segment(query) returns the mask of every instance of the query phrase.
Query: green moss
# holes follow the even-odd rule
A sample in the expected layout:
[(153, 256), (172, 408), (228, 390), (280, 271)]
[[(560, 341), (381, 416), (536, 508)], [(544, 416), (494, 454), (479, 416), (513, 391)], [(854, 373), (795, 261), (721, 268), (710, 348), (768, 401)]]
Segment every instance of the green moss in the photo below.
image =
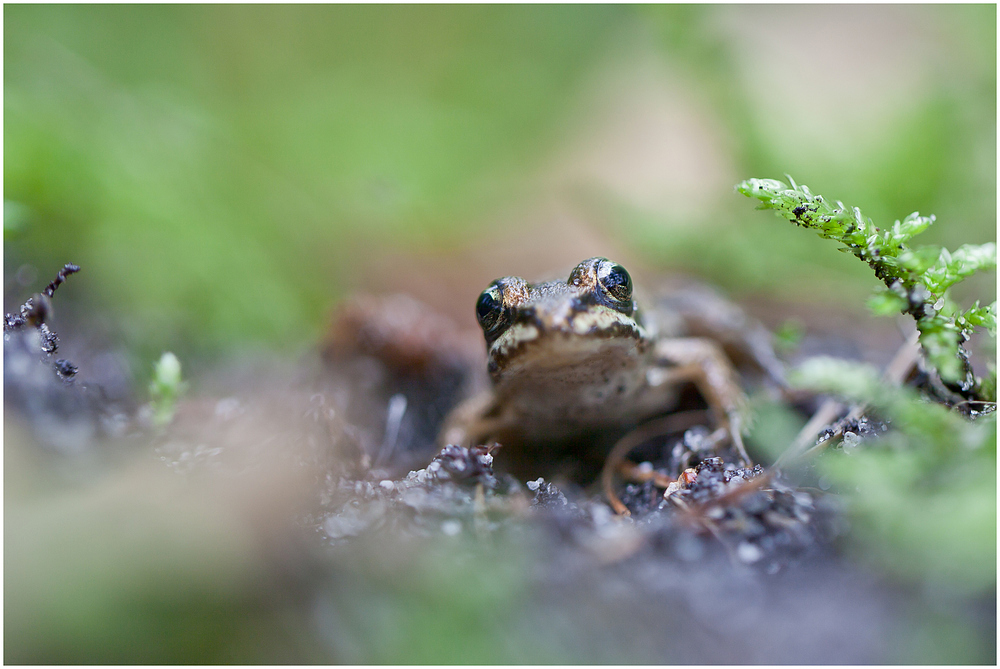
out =
[(814, 230), (822, 237), (840, 242), (842, 251), (850, 253), (868, 264), (885, 286), (868, 303), (876, 314), (907, 313), (915, 319), (924, 353), (947, 387), (969, 400), (995, 401), (995, 378), (984, 380), (975, 376), (963, 345), (975, 327), (983, 327), (995, 336), (996, 322), (996, 302), (985, 308), (978, 304), (964, 312), (949, 298), (948, 289), (978, 271), (996, 268), (996, 244), (964, 245), (953, 252), (934, 246), (911, 248), (907, 243), (935, 222), (934, 216), (922, 216), (915, 212), (885, 228), (879, 228), (856, 207), (848, 207), (839, 201), (834, 204), (788, 177), (791, 185), (773, 179), (749, 179), (735, 186), (738, 192), (760, 201), (759, 208), (772, 210), (799, 226)]
[(153, 378), (150, 383), (149, 388), (153, 410), (153, 420), (155, 425), (164, 426), (172, 420), (176, 407), (176, 403), (186, 389), (186, 383), (182, 381), (181, 365), (175, 354), (166, 351), (154, 365)]
[(877, 437), (864, 439), (866, 447), (826, 454), (819, 462), (820, 469), (844, 494), (856, 523), (849, 544), (862, 561), (874, 562), (896, 577), (936, 583), (956, 592), (982, 592), (996, 588), (996, 413), (971, 421), (941, 405), (929, 401), (914, 390), (884, 383), (874, 368), (840, 360), (816, 358), (801, 366), (792, 377), (795, 383), (869, 405), (866, 413), (884, 418), (893, 428)]

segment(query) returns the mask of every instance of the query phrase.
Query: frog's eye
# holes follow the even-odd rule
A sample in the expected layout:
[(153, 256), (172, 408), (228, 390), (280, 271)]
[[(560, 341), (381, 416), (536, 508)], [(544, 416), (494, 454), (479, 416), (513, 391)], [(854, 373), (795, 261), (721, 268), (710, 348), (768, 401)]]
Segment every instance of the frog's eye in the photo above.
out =
[(605, 259), (599, 265), (597, 269), (598, 281), (607, 294), (617, 301), (622, 302), (629, 302), (632, 297), (632, 280), (626, 269), (621, 265)]
[(500, 322), (504, 313), (501, 288), (497, 285), (493, 284), (480, 294), (476, 304), (476, 313), (478, 321), (484, 332), (488, 333), (496, 327)]

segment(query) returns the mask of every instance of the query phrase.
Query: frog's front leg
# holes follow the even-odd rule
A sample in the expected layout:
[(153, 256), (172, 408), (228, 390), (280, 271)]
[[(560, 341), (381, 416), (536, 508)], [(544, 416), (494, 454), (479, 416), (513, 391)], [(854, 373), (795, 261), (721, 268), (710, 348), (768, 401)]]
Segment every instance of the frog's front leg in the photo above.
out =
[(735, 370), (719, 345), (712, 340), (701, 338), (667, 338), (657, 341), (655, 348), (655, 366), (647, 372), (647, 383), (652, 386), (661, 386), (685, 381), (694, 383), (708, 404), (719, 427), (728, 431), (733, 444), (745, 466), (752, 466), (752, 462), (746, 451), (742, 440), (741, 429), (742, 419), (741, 410), (746, 400), (738, 383)]
[(456, 406), (446, 418), (438, 437), (438, 446), (442, 447), (450, 444), (470, 447), (484, 444), (493, 437), (499, 429), (507, 424), (507, 417), (500, 416), (495, 394), (491, 391), (484, 391), (465, 400)]

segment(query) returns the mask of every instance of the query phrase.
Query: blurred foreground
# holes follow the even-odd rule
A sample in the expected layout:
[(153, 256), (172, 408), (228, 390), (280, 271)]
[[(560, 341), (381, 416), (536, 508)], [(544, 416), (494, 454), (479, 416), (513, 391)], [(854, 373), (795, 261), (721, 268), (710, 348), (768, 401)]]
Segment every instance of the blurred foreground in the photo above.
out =
[[(640, 663), (990, 663), (995, 653), (995, 586), (968, 571), (959, 579), (927, 572), (897, 581), (872, 564), (834, 549), (852, 530), (833, 496), (798, 494), (815, 537), (798, 539), (771, 568), (750, 547), (722, 541), (685, 524), (682, 518), (652, 515), (628, 524), (615, 519), (601, 499), (574, 491), (533, 491), (521, 485), (503, 493), (469, 483), (413, 477), (389, 481), (376, 472), (352, 472), (355, 435), (331, 407), (332, 395), (304, 392), (302, 381), (265, 373), (231, 396), (183, 402), (171, 427), (162, 433), (130, 433), (74, 458), (50, 453), (10, 416), (5, 427), (5, 471), (19, 473), (5, 488), (5, 661), (12, 663)], [(764, 516), (737, 516), (733, 522), (757, 524)], [(754, 530), (728, 524), (726, 535)], [(776, 524), (777, 540), (789, 541)]]

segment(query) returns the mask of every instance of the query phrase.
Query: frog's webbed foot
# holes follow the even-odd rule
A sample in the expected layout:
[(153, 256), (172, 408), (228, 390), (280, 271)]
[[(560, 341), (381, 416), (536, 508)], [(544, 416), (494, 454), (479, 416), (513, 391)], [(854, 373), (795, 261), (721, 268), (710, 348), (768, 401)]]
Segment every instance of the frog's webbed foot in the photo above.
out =
[(706, 401), (719, 427), (726, 430), (744, 466), (749, 467), (753, 464), (745, 449), (741, 435), (742, 421), (741, 409), (745, 402), (744, 395), (737, 381), (736, 372), (719, 345), (712, 340), (700, 338), (676, 338), (657, 341), (655, 352), (657, 366), (647, 373), (647, 382), (654, 386), (687, 381), (693, 382)]

